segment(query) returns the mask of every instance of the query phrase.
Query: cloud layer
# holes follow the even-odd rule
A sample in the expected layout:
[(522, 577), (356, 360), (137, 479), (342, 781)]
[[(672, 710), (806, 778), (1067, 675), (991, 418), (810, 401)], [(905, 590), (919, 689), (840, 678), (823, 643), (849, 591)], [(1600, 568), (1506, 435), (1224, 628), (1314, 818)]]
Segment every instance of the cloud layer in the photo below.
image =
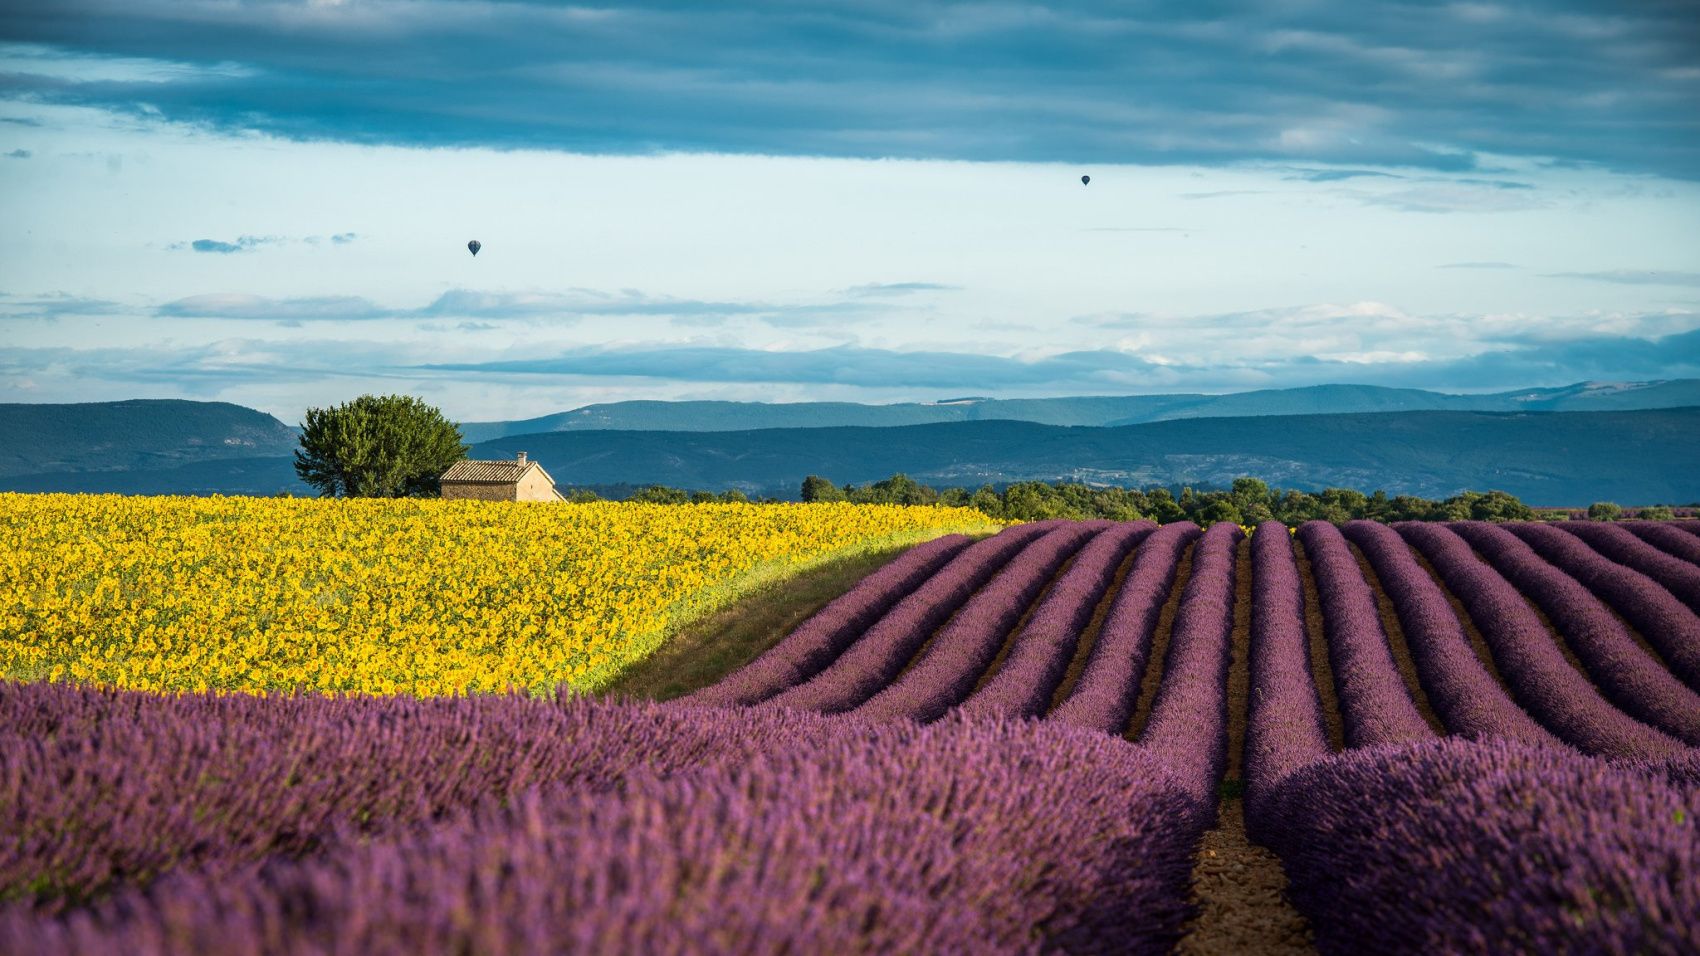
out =
[[(1193, 327), (1220, 321), (1229, 337), (1256, 325), (1269, 326), (1297, 344), (1283, 350), (1202, 346), (1185, 355), (1128, 344), (1039, 354), (990, 354), (951, 349), (902, 349), (853, 344), (830, 347), (755, 347), (699, 341), (577, 347), (561, 336), (514, 338), (495, 321), (444, 322), (445, 332), (403, 338), (365, 322), (336, 329), (311, 320), (374, 310), (369, 302), (326, 297), (283, 302), (236, 296), (205, 296), (171, 306), (177, 314), (261, 317), (302, 327), (269, 337), (236, 336), (200, 343), (89, 347), (0, 345), (0, 401), (102, 400), (142, 396), (219, 399), (256, 405), (293, 420), (301, 408), (366, 391), (405, 392), (429, 398), (462, 419), (525, 417), (594, 402), (636, 397), (881, 401), (934, 399), (956, 392), (1004, 397), (1230, 391), (1329, 384), (1366, 384), (1470, 392), (1571, 384), (1580, 381), (1640, 381), (1700, 377), (1700, 314), (1629, 316), (1591, 324), (1642, 329), (1640, 335), (1587, 331), (1589, 320), (1571, 320), (1568, 328), (1512, 327), (1490, 316), (1457, 316), (1427, 321), (1432, 329), (1480, 328), (1484, 334), (1461, 354), (1438, 356), (1389, 351), (1361, 355), (1305, 347), (1302, 330), (1338, 310), (1318, 307), (1192, 318)], [(0, 300), (0, 315), (92, 322), (128, 311), (111, 303), (52, 296)], [(1184, 329), (1186, 321), (1145, 318), (1146, 325)], [(1366, 306), (1366, 321), (1391, 321)], [(455, 337), (452, 348), (434, 335)]]
[(287, 322), (399, 319), (572, 320), (588, 317), (663, 317), (685, 325), (714, 323), (727, 318), (747, 317), (774, 327), (799, 328), (834, 324), (849, 316), (882, 311), (880, 300), (906, 299), (951, 287), (922, 282), (862, 285), (816, 301), (784, 303), (753, 301), (719, 301), (651, 295), (633, 289), (612, 293), (589, 289), (520, 292), (450, 289), (420, 308), (386, 307), (360, 296), (323, 296), (276, 298), (237, 293), (198, 294), (158, 305), (153, 314), (163, 318), (201, 318)]
[[(0, 36), (32, 44), (6, 55), (11, 95), (299, 138), (372, 143), (560, 148), (582, 152), (693, 151), (1091, 163), (1289, 160), (1342, 166), (1294, 174), (1322, 182), (1376, 175), (1360, 166), (1413, 166), (1458, 173), (1477, 168), (1479, 153), (1534, 157), (1699, 179), (1700, 19), (1684, 1), (1417, 4), (1384, 0), (1331, 4), (1272, 4), (1250, 0), (1191, 2), (958, 3), (856, 0), (832, 4), (639, 1), (601, 8), (471, 0), (287, 3), (270, 0), (65, 0), (0, 10)], [(1445, 200), (1417, 195), (1411, 209)]]
[(422, 369), (463, 374), (655, 379), (703, 383), (776, 383), (849, 386), (872, 389), (972, 389), (978, 394), (1112, 394), (1351, 383), (1466, 390), (1564, 384), (1587, 380), (1639, 380), (1700, 377), (1700, 329), (1651, 339), (1622, 336), (1591, 336), (1563, 341), (1512, 344), (1455, 359), (1392, 359), (1378, 362), (1344, 361), (1297, 354), (1266, 360), (1199, 364), (1157, 361), (1136, 352), (1108, 349), (1070, 352), (1031, 359), (955, 352), (898, 351), (850, 346), (797, 351), (698, 346), (577, 349), (546, 358), (428, 364)]

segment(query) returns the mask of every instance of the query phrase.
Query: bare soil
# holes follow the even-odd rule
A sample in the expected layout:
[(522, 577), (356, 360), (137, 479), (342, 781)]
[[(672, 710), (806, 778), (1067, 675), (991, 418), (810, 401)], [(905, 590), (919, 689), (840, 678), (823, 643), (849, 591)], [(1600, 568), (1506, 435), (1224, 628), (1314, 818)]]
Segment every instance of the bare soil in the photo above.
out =
[(1393, 603), (1383, 590), (1379, 578), (1369, 561), (1355, 543), (1347, 543), (1376, 601), (1381, 621), (1394, 661), (1421, 716), (1437, 734), (1444, 735), (1448, 732), (1443, 723), (1434, 712), (1419, 679), (1408, 641)]
[(1183, 592), (1191, 577), (1193, 560), (1198, 544), (1196, 540), (1185, 549), (1178, 564), (1171, 591), (1161, 611), (1147, 659), (1136, 706), (1125, 733), (1126, 740), (1134, 741), (1140, 736), (1149, 720), (1164, 671), (1174, 621)]
[(1344, 735), (1342, 714), (1336, 692), (1336, 686), (1327, 644), (1324, 618), (1311, 564), (1302, 544), (1295, 537), (1293, 544), (1301, 578), (1313, 682), (1320, 697), (1323, 715), (1332, 748), (1336, 753), (1344, 749)]
[(1431, 578), (1451, 605), (1473, 649), (1485, 667), (1509, 697), (1516, 699), (1502, 675), (1487, 643), (1459, 598), (1448, 588), (1443, 579), (1420, 550), (1410, 546), (1410, 554)]
[(1061, 682), (1054, 691), (1047, 713), (1059, 706), (1072, 692), (1096, 643), (1106, 617), (1113, 606), (1140, 550), (1144, 546), (1143, 542), (1129, 553), (1118, 567), (1108, 587), (1097, 606), (1091, 619), (1077, 641), (1075, 652)]
[(1204, 835), (1193, 871), (1193, 901), (1199, 908), (1198, 916), (1187, 925), (1175, 952), (1189, 956), (1239, 956), (1243, 954), (1302, 954), (1315, 952), (1308, 923), (1284, 898), (1287, 881), (1277, 859), (1271, 851), (1251, 843), (1245, 833), (1241, 799), (1223, 800), (1218, 825)]
[(1242, 541), (1237, 555), (1234, 626), (1228, 684), (1228, 766), (1217, 826), (1203, 836), (1193, 870), (1193, 903), (1199, 907), (1198, 916), (1188, 924), (1176, 952), (1190, 956), (1220, 956), (1261, 953), (1294, 954), (1314, 952), (1308, 923), (1284, 897), (1287, 881), (1277, 858), (1268, 850), (1249, 841), (1245, 831), (1241, 798), (1244, 740), (1249, 708), (1249, 653), (1252, 586), (1250, 540)]

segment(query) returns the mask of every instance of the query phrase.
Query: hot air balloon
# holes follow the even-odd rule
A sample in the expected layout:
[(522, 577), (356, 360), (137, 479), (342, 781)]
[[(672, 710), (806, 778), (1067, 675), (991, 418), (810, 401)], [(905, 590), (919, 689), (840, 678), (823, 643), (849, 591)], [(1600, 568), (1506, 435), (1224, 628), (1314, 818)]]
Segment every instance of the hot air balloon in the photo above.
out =
[(468, 242), (467, 247), (474, 257), (477, 255), (481, 248), (481, 243), (476, 239)]
[(1090, 183), (1090, 175), (1081, 175), (1081, 181), (1084, 186)]

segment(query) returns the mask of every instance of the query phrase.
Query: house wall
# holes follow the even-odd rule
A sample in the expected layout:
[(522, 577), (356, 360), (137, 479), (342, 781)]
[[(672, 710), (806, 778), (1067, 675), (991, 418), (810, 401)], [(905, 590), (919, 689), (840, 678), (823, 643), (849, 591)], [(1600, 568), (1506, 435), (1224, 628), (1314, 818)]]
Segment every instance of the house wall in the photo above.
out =
[(441, 483), (441, 495), (444, 500), (456, 500), (510, 501), (515, 500), (515, 486), (509, 483), (453, 482), (445, 481)]
[(555, 501), (560, 499), (552, 482), (543, 476), (540, 469), (532, 469), (522, 476), (518, 484), (513, 500), (526, 501)]

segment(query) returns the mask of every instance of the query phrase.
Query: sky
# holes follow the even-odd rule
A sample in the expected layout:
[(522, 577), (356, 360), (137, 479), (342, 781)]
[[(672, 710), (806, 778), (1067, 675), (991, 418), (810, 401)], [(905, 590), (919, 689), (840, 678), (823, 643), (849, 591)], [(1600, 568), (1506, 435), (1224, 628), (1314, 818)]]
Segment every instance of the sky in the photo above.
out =
[(0, 0), (0, 403), (176, 398), (240, 402), (285, 419), (368, 392), (418, 394), (461, 421), (521, 418), (622, 399), (929, 401), (968, 394), (1004, 397), (1234, 391), (1336, 382), (1482, 392), (1574, 383), (1700, 377), (1700, 25), (1689, 0), (1582, 3), (1207, 2), (959, 3), (877, 0), (728, 3), (694, 0), (586, 6), (478, 0)]

